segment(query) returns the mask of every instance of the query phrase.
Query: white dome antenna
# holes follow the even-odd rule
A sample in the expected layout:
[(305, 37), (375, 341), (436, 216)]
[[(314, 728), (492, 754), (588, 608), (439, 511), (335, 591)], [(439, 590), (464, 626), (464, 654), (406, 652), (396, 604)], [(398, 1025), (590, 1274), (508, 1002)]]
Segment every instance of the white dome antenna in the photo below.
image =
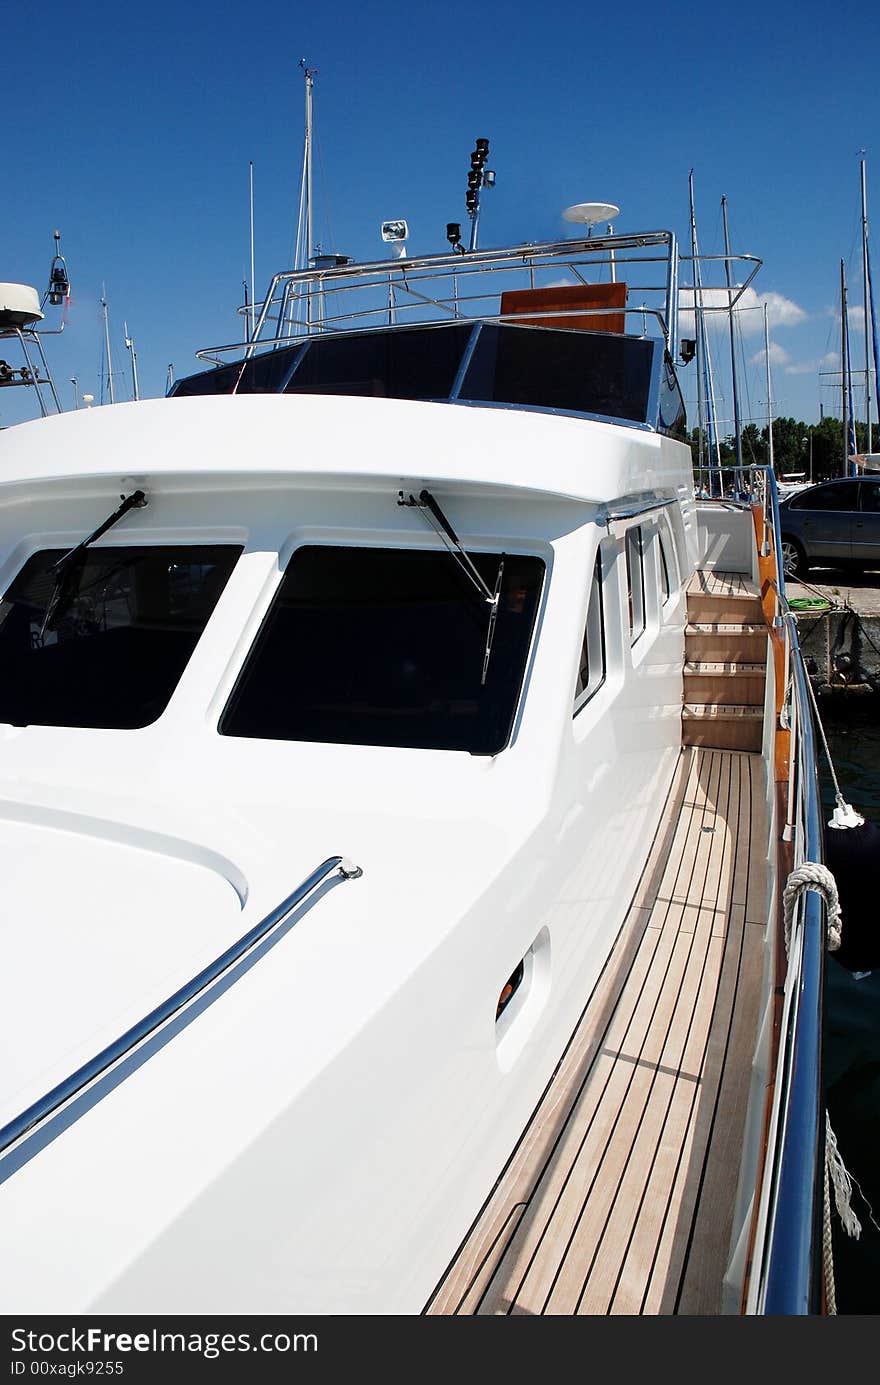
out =
[(563, 220), (568, 222), (587, 225), (591, 229), (595, 225), (601, 222), (611, 223), (620, 215), (620, 208), (614, 204), (595, 202), (586, 202), (571, 205), (562, 212)]

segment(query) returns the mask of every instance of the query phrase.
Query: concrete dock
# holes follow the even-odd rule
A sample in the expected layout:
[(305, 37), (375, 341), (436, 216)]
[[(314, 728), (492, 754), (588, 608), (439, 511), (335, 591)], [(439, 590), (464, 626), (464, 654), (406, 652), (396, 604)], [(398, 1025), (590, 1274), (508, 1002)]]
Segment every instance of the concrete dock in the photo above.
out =
[(880, 692), (880, 569), (863, 572), (825, 568), (816, 568), (811, 570), (805, 583), (789, 579), (785, 585), (789, 601), (814, 601), (822, 597), (831, 605), (824, 611), (797, 610), (801, 644), (814, 684), (822, 691), (845, 689), (861, 693)]

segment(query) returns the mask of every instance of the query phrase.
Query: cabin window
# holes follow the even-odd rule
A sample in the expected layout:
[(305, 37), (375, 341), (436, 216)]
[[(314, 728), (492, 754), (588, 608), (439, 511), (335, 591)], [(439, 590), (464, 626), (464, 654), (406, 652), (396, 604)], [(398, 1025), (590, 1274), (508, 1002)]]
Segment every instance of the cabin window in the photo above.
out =
[(469, 556), (490, 590), (494, 590), (503, 555), (503, 569), (497, 618), (490, 629), (490, 609), (449, 551), (324, 546), (303, 546), (294, 553), (220, 721), (220, 734), (265, 739), (459, 750), (477, 754), (497, 754), (509, 741), (525, 673), (544, 575), (544, 562), (534, 556), (473, 552)]
[(38, 724), (77, 727), (132, 729), (152, 724), (165, 710), (242, 548), (227, 546), (90, 547), (62, 571), (60, 582), (52, 569), (66, 550), (43, 550), (30, 557), (0, 602), (0, 721), (17, 725)]
[(671, 594), (670, 571), (664, 536), (662, 530), (658, 533), (660, 568), (659, 576), (662, 601), (664, 605), (668, 601)]
[(636, 526), (627, 530), (625, 547), (629, 616), (630, 640), (633, 645), (645, 630), (646, 619), (643, 540), (641, 527)]
[(601, 554), (597, 553), (594, 566), (575, 694), (574, 709), (576, 714), (603, 684), (606, 676), (606, 653), (604, 623), (603, 580)]

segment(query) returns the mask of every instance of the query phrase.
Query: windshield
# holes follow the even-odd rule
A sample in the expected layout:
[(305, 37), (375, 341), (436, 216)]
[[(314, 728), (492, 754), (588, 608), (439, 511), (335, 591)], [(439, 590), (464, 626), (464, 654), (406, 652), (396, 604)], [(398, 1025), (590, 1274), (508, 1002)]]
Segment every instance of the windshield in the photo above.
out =
[(65, 550), (44, 550), (31, 556), (0, 602), (0, 721), (8, 723), (133, 729), (153, 722), (165, 709), (242, 548), (225, 546), (96, 547), (83, 550), (68, 569), (64, 602), (50, 624), (45, 618), (56, 587), (55, 567)]
[[(468, 579), (447, 551), (306, 546), (295, 552), (219, 725), (223, 735), (275, 739), (462, 750), (477, 754), (496, 754), (508, 742), (524, 677), (544, 574), (544, 563), (536, 557), (505, 554), (490, 663), (482, 683), (491, 606), (476, 599)], [(496, 583), (502, 555), (470, 552), (468, 556), (490, 591)]]

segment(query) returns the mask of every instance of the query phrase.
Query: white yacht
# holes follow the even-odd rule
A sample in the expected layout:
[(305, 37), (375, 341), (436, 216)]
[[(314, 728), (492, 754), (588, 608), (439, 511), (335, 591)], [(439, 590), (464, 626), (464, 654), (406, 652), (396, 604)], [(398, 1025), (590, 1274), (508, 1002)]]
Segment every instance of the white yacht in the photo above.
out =
[(749, 501), (696, 502), (676, 371), (679, 246), (665, 230), (464, 252), (452, 229), (446, 254), (365, 264), (331, 262), (274, 276), (248, 342), (207, 352), (210, 367), (176, 384), (171, 397), (51, 416), (8, 429), (0, 440), (0, 831), (4, 908), (0, 1117), (0, 1304), (10, 1313), (819, 1313), (824, 1144), (820, 1041), (824, 906), (816, 892), (800, 895), (784, 936), (780, 893), (794, 864), (821, 856), (812, 735), (794, 624), (785, 606), (772, 473), (752, 469)]

